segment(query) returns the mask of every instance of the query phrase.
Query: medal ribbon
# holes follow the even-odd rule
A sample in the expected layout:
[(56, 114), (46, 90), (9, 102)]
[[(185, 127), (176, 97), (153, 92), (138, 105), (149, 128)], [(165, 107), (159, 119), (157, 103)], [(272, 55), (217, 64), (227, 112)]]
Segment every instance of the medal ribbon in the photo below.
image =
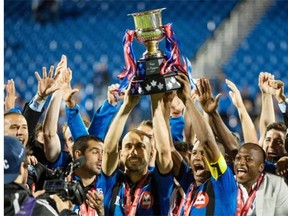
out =
[(183, 204), (184, 204), (184, 211), (183, 215), (186, 216), (188, 216), (190, 214), (191, 208), (194, 202), (195, 202), (196, 196), (196, 194), (193, 200), (192, 198), (195, 187), (195, 184), (191, 184), (190, 186), (190, 190), (187, 196), (186, 195), (186, 199), (182, 198), (181, 202), (176, 215), (179, 216), (181, 212)]
[(241, 190), (238, 185), (238, 189), (237, 202), (237, 207), (236, 216), (246, 216), (256, 196), (256, 193), (261, 184), (263, 180), (264, 174), (262, 173), (258, 178), (256, 186), (250, 193), (248, 198), (244, 205), (242, 198), (242, 190)]
[(138, 183), (136, 187), (136, 189), (134, 193), (134, 200), (132, 204), (131, 189), (128, 183), (125, 184), (124, 198), (125, 197), (126, 197), (125, 208), (125, 216), (134, 216), (136, 215), (137, 205), (140, 199), (140, 194), (144, 184), (145, 180), (147, 179), (148, 173), (147, 174), (142, 177), (142, 178)]

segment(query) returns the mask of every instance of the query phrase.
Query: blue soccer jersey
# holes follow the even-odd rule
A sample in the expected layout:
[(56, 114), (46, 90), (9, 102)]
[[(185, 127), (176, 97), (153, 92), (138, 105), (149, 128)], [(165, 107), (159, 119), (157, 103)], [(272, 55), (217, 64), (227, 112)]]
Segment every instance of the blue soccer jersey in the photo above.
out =
[[(173, 189), (173, 177), (171, 173), (163, 175), (159, 173), (158, 169), (156, 167), (152, 172), (148, 171), (148, 175), (139, 191), (139, 199), (137, 203), (136, 211), (136, 215), (168, 215), (169, 207), (169, 199)], [(104, 195), (104, 199), (105, 215), (125, 215), (125, 203), (127, 196), (125, 196), (127, 189), (127, 176), (120, 170), (116, 170), (112, 176), (108, 177), (102, 172), (102, 187)], [(136, 188), (135, 192), (134, 197), (136, 197)]]
[[(193, 182), (190, 186), (186, 194), (186, 200), (190, 195), (191, 199), (191, 206), (189, 215), (213, 215), (217, 215), (221, 216), (223, 215), (227, 216), (231, 215), (235, 215), (237, 204), (237, 191), (238, 193), (236, 182), (232, 171), (226, 164), (224, 157), (221, 155), (217, 163), (211, 164), (209, 166), (212, 176), (204, 183), (198, 187), (193, 187)], [(184, 215), (184, 204), (182, 206), (180, 215)], [(188, 176), (191, 172), (187, 172)], [(181, 176), (185, 178), (185, 175)]]

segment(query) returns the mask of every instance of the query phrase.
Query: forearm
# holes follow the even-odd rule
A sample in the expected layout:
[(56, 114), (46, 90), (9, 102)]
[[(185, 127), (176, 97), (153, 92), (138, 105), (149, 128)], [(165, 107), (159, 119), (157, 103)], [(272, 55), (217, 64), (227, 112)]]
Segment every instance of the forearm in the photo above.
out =
[(249, 143), (256, 143), (257, 145), (258, 141), (256, 129), (253, 122), (252, 121), (245, 107), (244, 107), (236, 109), (238, 110), (238, 112), (241, 123), (244, 140), (245, 143), (251, 142)]
[(210, 127), (203, 117), (197, 109), (192, 101), (190, 98), (186, 100), (185, 104), (189, 115), (193, 121), (193, 122), (197, 122), (197, 126), (193, 126), (193, 128), (198, 139), (203, 146), (209, 162), (214, 162), (218, 160), (220, 152), (216, 144), (216, 142), (212, 131)]
[(108, 176), (111, 176), (118, 166), (119, 157), (118, 152), (118, 145), (125, 126), (125, 124), (132, 110), (133, 109), (123, 104), (113, 120), (110, 126), (104, 141), (103, 150), (102, 165), (102, 169), (104, 173)]
[(171, 144), (172, 139), (170, 133), (170, 128), (169, 121), (166, 115), (166, 120), (164, 117), (161, 106), (161, 99), (155, 100), (154, 101), (155, 97), (152, 101), (153, 119), (153, 132), (155, 140), (155, 145), (157, 152), (157, 158), (156, 160), (160, 173), (164, 174), (168, 173), (172, 170), (173, 164), (171, 156), (171, 151), (170, 149), (173, 144), (172, 142)]
[(89, 135), (89, 133), (88, 133), (85, 125), (81, 116), (80, 112), (79, 108), (80, 109), (79, 105), (75, 105), (75, 106), (71, 108), (67, 107), (65, 108), (66, 114), (66, 118), (69, 128), (71, 132), (72, 137), (74, 141), (80, 137), (83, 136)]
[(271, 123), (275, 122), (275, 113), (274, 109), (272, 96), (271, 94), (267, 94), (263, 93), (262, 96), (262, 107), (261, 112), (259, 125), (260, 133), (260, 137), (264, 136), (266, 129), (267, 126)]
[(106, 100), (102, 106), (97, 110), (92, 120), (88, 130), (89, 134), (93, 135), (103, 140), (104, 140), (107, 133), (108, 129), (112, 122), (115, 116), (121, 107), (120, 104), (115, 106), (112, 105)]
[(239, 144), (238, 142), (233, 135), (222, 119), (217, 110), (209, 115), (209, 122), (216, 136), (221, 140), (223, 145), (230, 151), (232, 151), (239, 148)]
[(54, 93), (53, 94), (46, 113), (43, 124), (44, 144), (45, 154), (47, 159), (52, 162), (57, 158), (61, 150), (61, 145), (60, 140), (57, 133), (59, 115), (63, 92), (59, 90)]

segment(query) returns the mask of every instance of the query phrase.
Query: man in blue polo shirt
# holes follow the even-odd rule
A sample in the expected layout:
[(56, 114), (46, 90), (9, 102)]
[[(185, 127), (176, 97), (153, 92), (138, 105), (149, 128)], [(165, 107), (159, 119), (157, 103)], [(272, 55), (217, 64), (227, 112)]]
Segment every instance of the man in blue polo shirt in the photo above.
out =
[[(148, 171), (148, 164), (151, 157), (151, 141), (152, 137), (144, 132), (136, 129), (129, 131), (124, 137), (122, 141), (122, 148), (121, 153), (118, 150), (118, 144), (128, 117), (130, 113), (139, 101), (140, 97), (130, 95), (130, 88), (128, 88), (125, 95), (123, 104), (112, 122), (105, 139), (103, 148), (102, 177), (102, 185), (104, 196), (105, 215), (168, 215), (169, 196), (171, 193), (173, 185), (173, 176), (170, 174), (173, 166), (169, 144), (170, 140), (166, 133), (160, 133), (168, 129), (162, 111), (161, 106), (162, 94), (152, 95), (153, 123), (153, 132), (155, 140), (155, 144), (158, 154), (156, 162), (156, 168), (152, 171)], [(125, 167), (124, 172), (118, 167), (119, 161), (119, 154), (121, 154), (121, 161), (123, 161)]]

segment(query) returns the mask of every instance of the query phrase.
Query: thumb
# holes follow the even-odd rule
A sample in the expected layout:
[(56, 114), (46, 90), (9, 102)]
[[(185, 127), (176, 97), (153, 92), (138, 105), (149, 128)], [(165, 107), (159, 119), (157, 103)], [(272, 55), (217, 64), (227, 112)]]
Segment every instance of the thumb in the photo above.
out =
[(218, 106), (220, 98), (222, 95), (221, 93), (220, 93), (216, 95), (218, 96), (215, 97), (215, 101)]
[(71, 96), (72, 96), (77, 92), (79, 92), (79, 89), (73, 89), (71, 92)]

